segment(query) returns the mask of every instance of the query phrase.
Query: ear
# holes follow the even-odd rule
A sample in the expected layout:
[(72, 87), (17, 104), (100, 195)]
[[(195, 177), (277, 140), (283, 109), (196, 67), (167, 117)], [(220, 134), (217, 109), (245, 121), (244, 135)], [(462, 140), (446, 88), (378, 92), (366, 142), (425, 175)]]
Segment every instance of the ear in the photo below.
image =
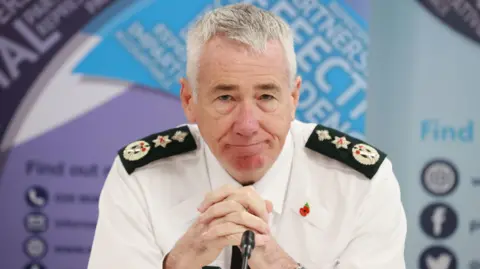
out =
[(302, 80), (300, 76), (297, 76), (296, 80), (295, 81), (294, 88), (292, 89), (291, 96), (292, 101), (291, 114), (291, 120), (293, 121), (295, 118), (296, 111), (299, 101), (301, 85), (302, 85)]
[(194, 123), (196, 122), (195, 109), (195, 102), (192, 89), (187, 79), (183, 78), (179, 80), (179, 82), (181, 86), (180, 94), (180, 98), (184, 113), (187, 119), (190, 123)]

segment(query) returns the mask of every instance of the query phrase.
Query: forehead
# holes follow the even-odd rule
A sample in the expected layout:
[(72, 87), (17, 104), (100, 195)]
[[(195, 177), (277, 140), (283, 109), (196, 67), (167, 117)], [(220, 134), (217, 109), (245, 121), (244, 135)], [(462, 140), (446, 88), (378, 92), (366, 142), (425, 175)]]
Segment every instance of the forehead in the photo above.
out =
[(254, 74), (261, 75), (277, 76), (283, 78), (287, 77), (288, 71), (288, 63), (286, 59), (285, 51), (282, 45), (279, 41), (275, 40), (268, 41), (264, 50), (260, 52), (254, 50), (250, 47), (238, 41), (222, 36), (216, 36), (206, 43), (199, 58), (198, 73), (199, 77), (210, 77), (225, 73), (235, 75), (235, 74), (254, 75)]

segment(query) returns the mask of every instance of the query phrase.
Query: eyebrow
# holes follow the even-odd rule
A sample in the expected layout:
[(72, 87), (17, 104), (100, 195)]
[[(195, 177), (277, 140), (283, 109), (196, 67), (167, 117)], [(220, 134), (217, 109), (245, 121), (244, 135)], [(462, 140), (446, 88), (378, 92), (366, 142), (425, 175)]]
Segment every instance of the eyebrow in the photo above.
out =
[(217, 84), (213, 89), (214, 92), (219, 91), (232, 91), (238, 89), (238, 85), (230, 84)]
[[(263, 90), (279, 92), (280, 91), (280, 87), (277, 85), (273, 83), (265, 83), (261, 84), (258, 84), (253, 87), (258, 90)], [(222, 91), (231, 91), (238, 90), (238, 85), (232, 84), (217, 84), (212, 90), (213, 92)]]
[(280, 87), (277, 85), (273, 83), (264, 83), (266, 84), (261, 84), (255, 85), (255, 87), (256, 89), (272, 91), (278, 92), (280, 91)]

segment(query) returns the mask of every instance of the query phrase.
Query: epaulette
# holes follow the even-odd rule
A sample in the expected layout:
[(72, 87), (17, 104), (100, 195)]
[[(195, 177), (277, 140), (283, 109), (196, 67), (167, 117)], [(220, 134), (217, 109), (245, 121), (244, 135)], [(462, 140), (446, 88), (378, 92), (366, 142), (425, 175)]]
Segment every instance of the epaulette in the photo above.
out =
[(122, 163), (128, 174), (132, 173), (137, 169), (159, 159), (165, 158), (189, 152), (197, 149), (197, 145), (193, 136), (188, 126), (182, 126), (180, 127), (171, 129), (150, 135), (129, 144), (118, 151), (118, 154)]
[(306, 147), (321, 154), (325, 155), (347, 165), (364, 175), (371, 180), (386, 157), (385, 153), (362, 141), (337, 130), (318, 124), (310, 136), (306, 144)]

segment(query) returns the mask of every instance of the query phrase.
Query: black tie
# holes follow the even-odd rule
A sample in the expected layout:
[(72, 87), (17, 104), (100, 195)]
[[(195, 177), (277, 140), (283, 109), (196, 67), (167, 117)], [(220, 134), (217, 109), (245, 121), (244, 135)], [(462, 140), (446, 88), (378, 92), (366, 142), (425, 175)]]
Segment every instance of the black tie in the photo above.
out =
[[(242, 263), (242, 254), (238, 246), (233, 246), (232, 248), (231, 265), (230, 269), (241, 269)], [(250, 267), (247, 268), (250, 269)]]

